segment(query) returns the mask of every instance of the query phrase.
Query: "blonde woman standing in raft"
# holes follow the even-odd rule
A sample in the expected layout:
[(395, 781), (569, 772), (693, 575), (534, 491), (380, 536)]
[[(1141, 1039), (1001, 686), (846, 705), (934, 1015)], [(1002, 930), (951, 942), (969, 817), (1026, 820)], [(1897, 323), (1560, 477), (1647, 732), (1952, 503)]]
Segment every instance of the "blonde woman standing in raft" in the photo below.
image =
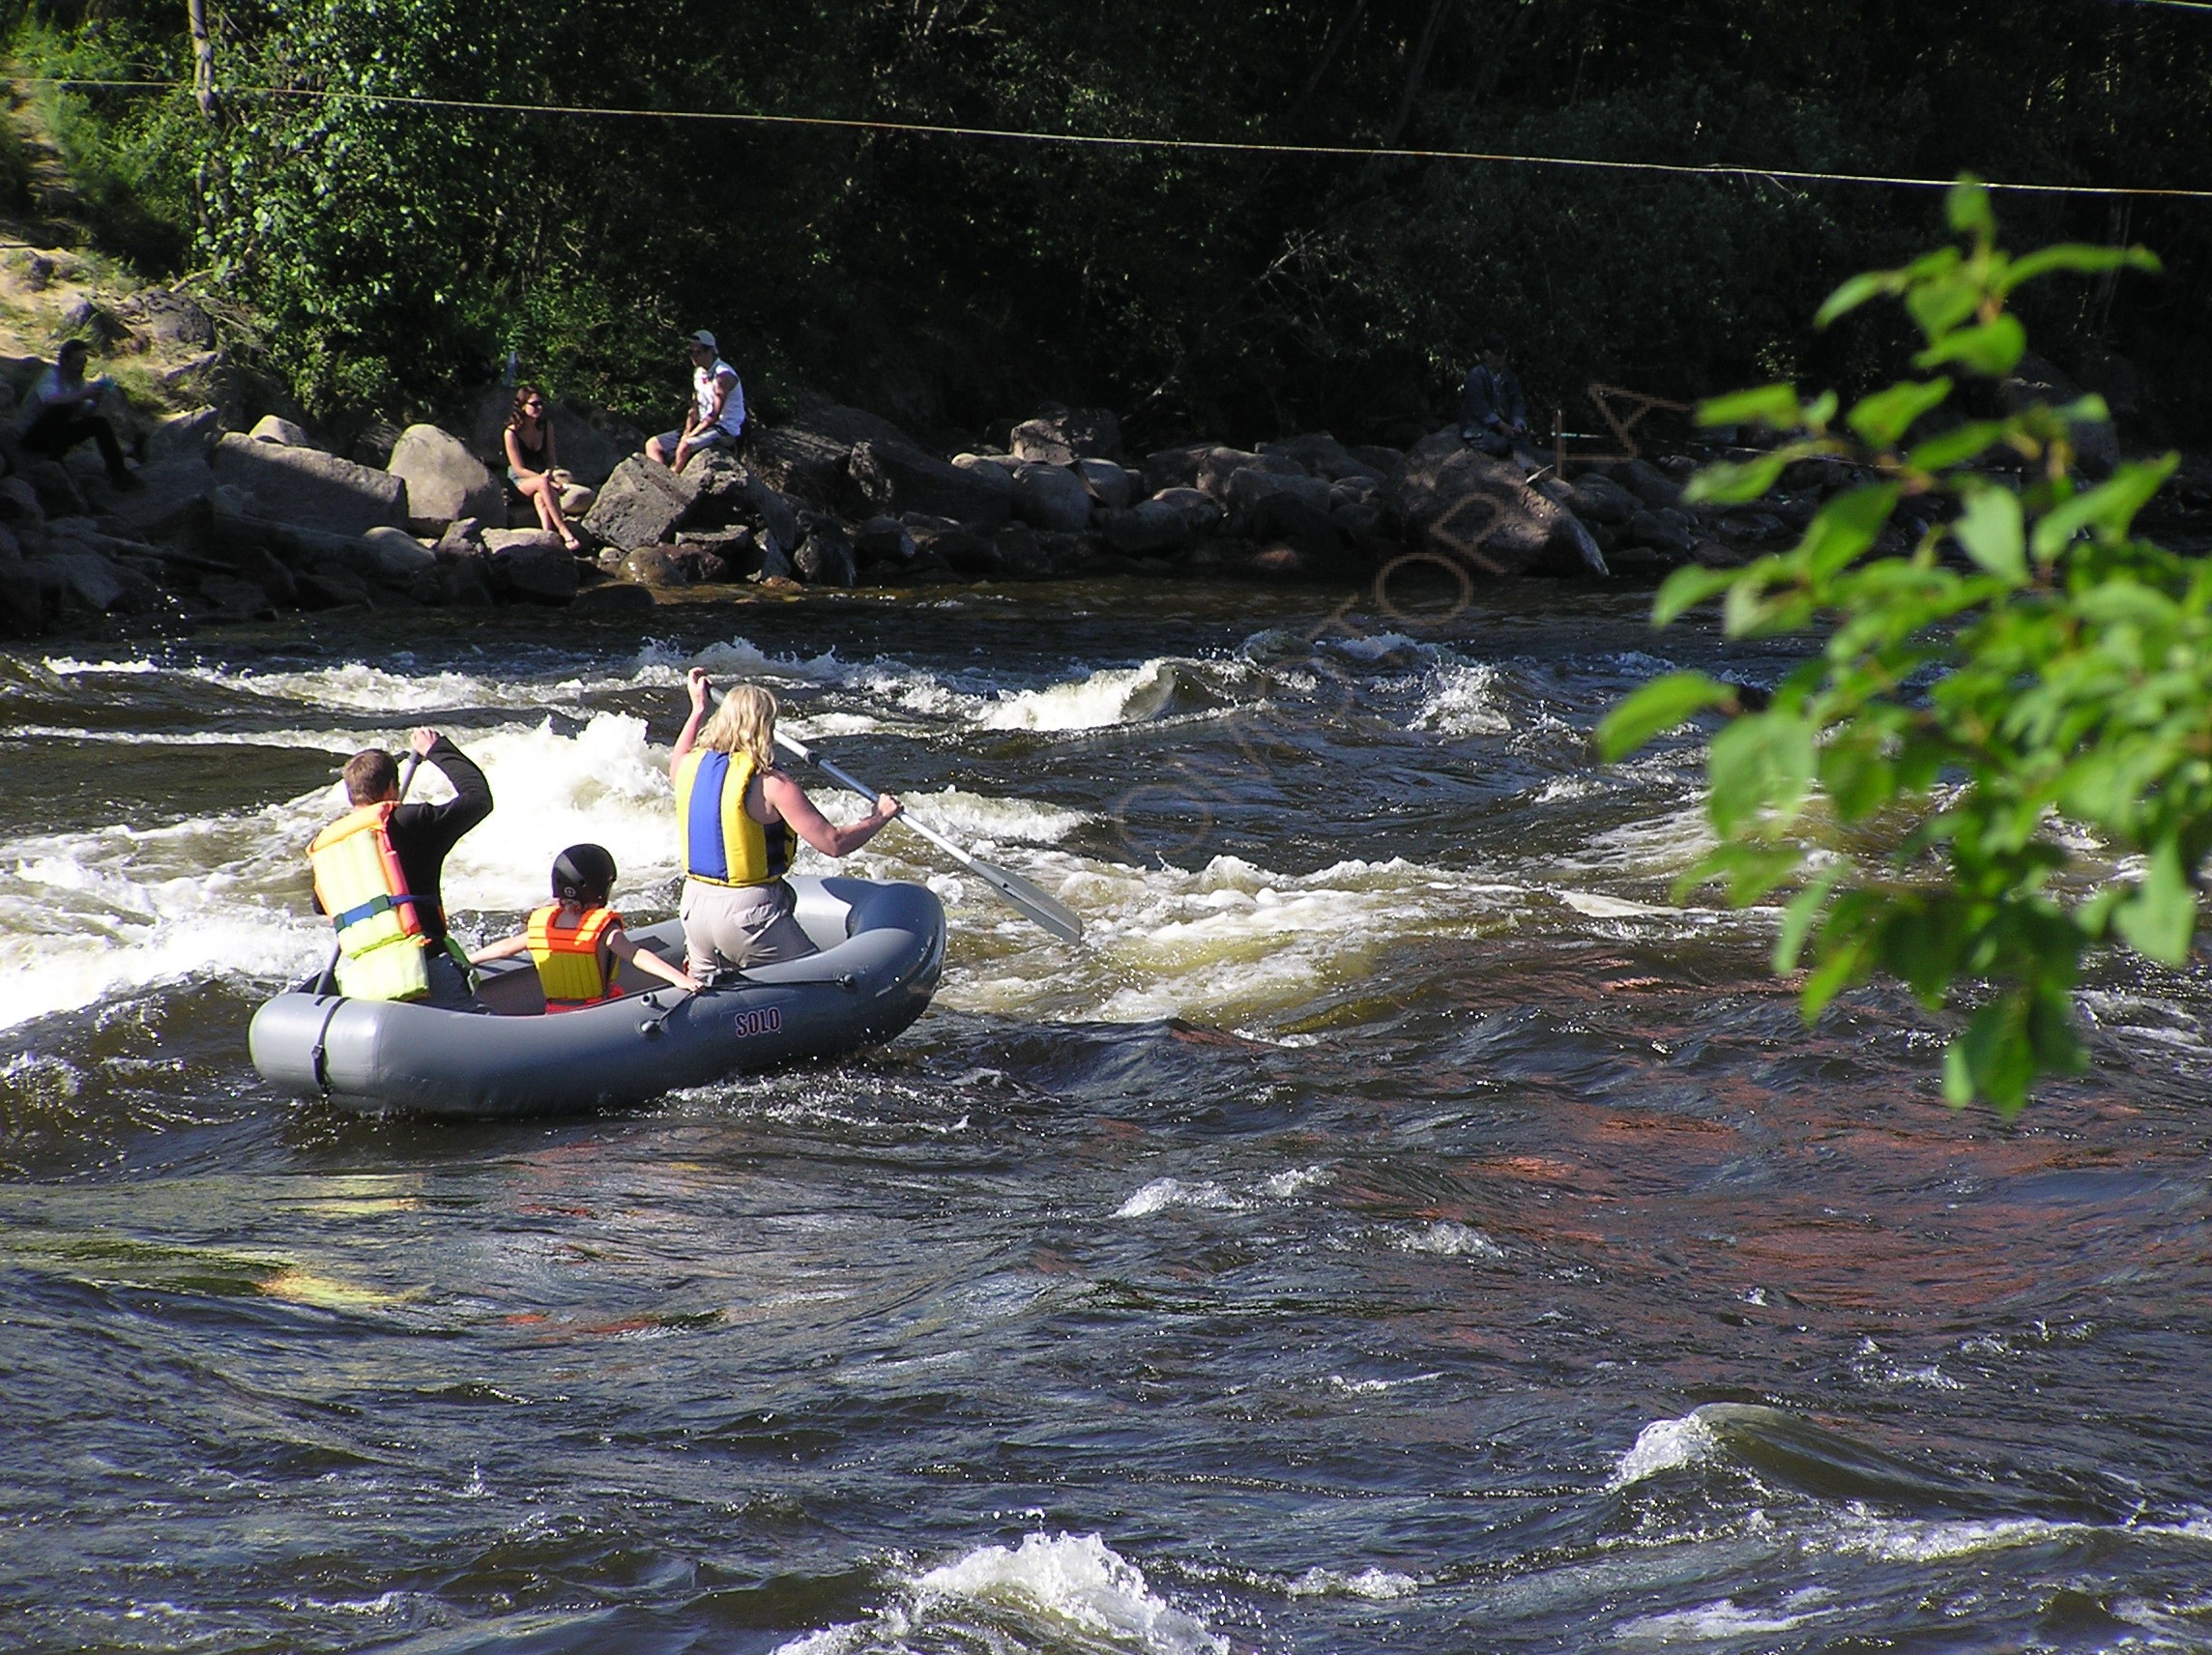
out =
[(817, 948), (793, 916), (795, 896), (783, 876), (789, 868), (793, 833), (826, 856), (840, 858), (862, 846), (901, 811), (894, 795), (879, 795), (873, 814), (848, 827), (836, 827), (820, 813), (798, 783), (775, 766), (773, 748), (777, 702), (766, 689), (742, 685), (730, 689), (711, 719), (707, 717), (710, 682), (705, 670), (693, 668), (686, 677), (691, 712), (673, 748), (670, 769), (685, 854), (686, 879), (680, 907), (692, 976), (704, 978), (717, 970), (766, 965), (809, 955)]

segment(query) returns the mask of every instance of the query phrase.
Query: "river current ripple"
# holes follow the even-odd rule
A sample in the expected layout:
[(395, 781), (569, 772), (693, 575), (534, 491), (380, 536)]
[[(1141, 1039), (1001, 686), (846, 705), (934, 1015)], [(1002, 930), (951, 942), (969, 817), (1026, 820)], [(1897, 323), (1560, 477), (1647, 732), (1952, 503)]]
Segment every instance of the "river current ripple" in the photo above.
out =
[[(2212, 1649), (2212, 1249), (2206, 1231), (2208, 981), (2110, 962), (2084, 991), (2095, 1066), (2009, 1123), (1942, 1107), (1936, 1081), (1943, 1025), (1890, 989), (1857, 994), (1810, 1032), (1765, 969), (1774, 916), (1675, 903), (1670, 885), (1702, 846), (1695, 745), (1600, 768), (1587, 732), (1619, 693), (1672, 664), (1772, 682), (1786, 657), (1643, 625), (1644, 596), (1536, 589), (1479, 605), (1133, 585), (658, 610), (645, 631), (549, 618), (377, 620), (0, 656), (0, 1647), (43, 1650), (1226, 1654), (1230, 1651)], [(867, 872), (932, 881), (955, 923), (939, 1002), (892, 1047), (840, 1065), (707, 1088), (625, 1115), (481, 1127), (364, 1119), (272, 1097), (245, 1058), (251, 1008), (323, 954), (300, 857), (344, 752), (434, 722), (486, 765), (500, 807), (449, 865), (448, 901), (472, 938), (510, 929), (564, 843), (606, 843), (633, 918), (668, 913), (680, 872), (663, 768), (688, 663), (775, 686), (801, 735), (1084, 914), (1080, 949), (1026, 926), (895, 828), (859, 859)]]

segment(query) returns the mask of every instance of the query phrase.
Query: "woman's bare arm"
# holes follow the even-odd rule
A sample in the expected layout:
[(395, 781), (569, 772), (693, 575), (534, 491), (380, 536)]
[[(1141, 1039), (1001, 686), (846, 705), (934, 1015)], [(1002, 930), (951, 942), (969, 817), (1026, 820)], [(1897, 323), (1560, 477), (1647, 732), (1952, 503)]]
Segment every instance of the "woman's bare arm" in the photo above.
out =
[(694, 747), (700, 726), (706, 716), (710, 680), (704, 669), (691, 668), (686, 677), (686, 687), (692, 708), (672, 750), (670, 765), (672, 780), (678, 765)]
[(831, 857), (841, 857), (859, 848), (899, 813), (902, 808), (894, 795), (879, 794), (873, 813), (851, 826), (839, 827), (830, 822), (809, 799), (800, 785), (781, 770), (771, 770), (762, 778), (764, 798), (806, 844)]

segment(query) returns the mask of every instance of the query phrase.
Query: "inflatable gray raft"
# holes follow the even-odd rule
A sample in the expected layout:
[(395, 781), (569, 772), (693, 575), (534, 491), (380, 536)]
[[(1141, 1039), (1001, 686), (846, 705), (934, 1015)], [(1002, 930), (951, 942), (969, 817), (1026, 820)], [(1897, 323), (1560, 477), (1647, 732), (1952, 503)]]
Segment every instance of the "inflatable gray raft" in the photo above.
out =
[[(934, 893), (915, 884), (794, 877), (798, 920), (823, 950), (799, 961), (758, 968), (692, 996), (626, 969), (617, 977), (624, 999), (547, 1017), (534, 964), (526, 957), (481, 967), (478, 994), (493, 1015), (317, 994), (312, 980), (263, 1003), (252, 1020), (248, 1048), (257, 1070), (281, 1091), (360, 1110), (473, 1118), (510, 1118), (632, 1105), (669, 1090), (859, 1049), (895, 1037), (926, 1009), (941, 973), (946, 938), (945, 913)], [(682, 926), (670, 921), (632, 930), (633, 939), (674, 964), (683, 959)]]

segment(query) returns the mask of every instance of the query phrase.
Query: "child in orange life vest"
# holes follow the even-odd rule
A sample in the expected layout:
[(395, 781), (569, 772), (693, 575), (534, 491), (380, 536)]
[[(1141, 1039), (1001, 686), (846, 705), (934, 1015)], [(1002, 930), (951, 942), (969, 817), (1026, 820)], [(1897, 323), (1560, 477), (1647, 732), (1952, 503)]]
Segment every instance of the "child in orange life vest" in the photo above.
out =
[(597, 844), (581, 844), (565, 850), (553, 864), (551, 886), (557, 901), (534, 912), (524, 932), (471, 953), (471, 964), (530, 953), (538, 968), (549, 1013), (573, 1009), (616, 998), (614, 962), (621, 961), (690, 992), (701, 986), (685, 972), (669, 965), (629, 940), (620, 916), (606, 907), (617, 870), (611, 855)]

